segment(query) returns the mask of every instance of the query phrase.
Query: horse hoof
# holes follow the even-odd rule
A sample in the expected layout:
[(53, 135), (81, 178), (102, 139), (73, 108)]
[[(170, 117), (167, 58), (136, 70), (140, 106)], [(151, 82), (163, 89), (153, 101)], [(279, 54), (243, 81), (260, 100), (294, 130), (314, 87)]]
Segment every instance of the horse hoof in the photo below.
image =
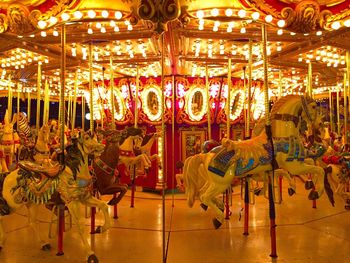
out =
[(222, 224), (218, 219), (214, 218), (213, 220), (213, 224), (215, 228), (216, 229), (220, 228)]
[(103, 231), (103, 230), (102, 226), (98, 226), (95, 231), (95, 233), (102, 233)]
[(98, 263), (99, 261), (96, 255), (94, 254), (93, 254), (89, 256), (87, 260), (88, 263)]
[(309, 194), (308, 199), (311, 200), (315, 200), (319, 198), (318, 192), (316, 191), (311, 191)]
[(51, 249), (51, 245), (50, 244), (46, 244), (42, 246), (41, 249), (41, 250), (46, 251), (50, 251)]
[(206, 211), (207, 211), (208, 207), (208, 206), (203, 203), (200, 204), (200, 205), (203, 210)]
[(113, 197), (107, 204), (111, 206), (113, 206), (117, 204), (118, 204), (119, 201), (117, 197)]
[(261, 188), (256, 188), (258, 189), (254, 189), (254, 195), (259, 196), (262, 190)]
[(305, 189), (308, 190), (312, 189), (314, 186), (313, 182), (311, 181), (306, 181), (305, 184)]
[(288, 192), (289, 196), (291, 196), (295, 194), (295, 190), (291, 188), (288, 188)]

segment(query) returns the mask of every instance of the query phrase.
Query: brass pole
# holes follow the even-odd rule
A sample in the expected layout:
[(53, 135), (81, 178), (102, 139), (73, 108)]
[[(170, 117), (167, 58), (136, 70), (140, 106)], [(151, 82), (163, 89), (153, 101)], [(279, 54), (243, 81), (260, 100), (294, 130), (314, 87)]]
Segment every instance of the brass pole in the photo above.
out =
[[(64, 153), (65, 147), (65, 128), (64, 130), (65, 122), (65, 81), (66, 61), (66, 29), (64, 23), (61, 27), (61, 72), (60, 76), (61, 80), (60, 99), (59, 103), (60, 111), (60, 125), (59, 123), (60, 131), (60, 142), (61, 152)], [(62, 158), (61, 161), (64, 162), (64, 158)]]
[(333, 105), (332, 100), (332, 92), (330, 88), (329, 93), (329, 106), (330, 122), (330, 131), (334, 131), (333, 120), (333, 112), (332, 103)]
[(38, 65), (37, 82), (37, 101), (36, 118), (36, 130), (39, 131), (40, 127), (40, 119), (41, 113), (40, 115), (41, 97), (41, 83), (42, 79), (41, 70), (41, 63), (42, 62), (38, 61)]
[(77, 94), (78, 78), (78, 70), (76, 70), (75, 75), (74, 90), (73, 107), (73, 112), (71, 124), (72, 126), (71, 125), (71, 130), (73, 131), (75, 127), (76, 113), (77, 98)]
[[(350, 100), (350, 52), (348, 51), (346, 51), (346, 77), (347, 81), (346, 82), (347, 89), (346, 91), (344, 87), (344, 100), (348, 100), (347, 101), (347, 107), (344, 106), (344, 112), (345, 110), (347, 114), (346, 116), (349, 116), (349, 114), (350, 106), (349, 108), (350, 101), (348, 101), (349, 98)], [(348, 121), (348, 118), (346, 117), (345, 120), (346, 125)], [(346, 136), (345, 137), (347, 143), (348, 136)], [(347, 128), (346, 130), (346, 135), (348, 134)]]
[(92, 47), (92, 43), (89, 43), (89, 83), (90, 101), (90, 130), (93, 134), (94, 130), (94, 113), (93, 115), (94, 110), (93, 93), (93, 66)]
[(206, 85), (206, 90), (207, 108), (207, 115), (208, 133), (208, 140), (210, 140), (212, 138), (211, 133), (211, 109), (209, 93), (209, 79), (208, 66), (206, 63), (206, 77), (205, 81)]
[(165, 157), (164, 159), (165, 151), (164, 153), (165, 147), (165, 130), (164, 107), (164, 102), (165, 98), (164, 93), (164, 69), (165, 49), (164, 47), (165, 43), (164, 37), (165, 39), (165, 35), (164, 32), (161, 36), (161, 50), (162, 48), (161, 57), (161, 88), (162, 92), (161, 99), (162, 123), (161, 121), (162, 131), (161, 141), (162, 145), (161, 164), (162, 169), (161, 172), (162, 172), (162, 176), (160, 182), (162, 186), (162, 243), (163, 247), (162, 252), (163, 263), (166, 263), (166, 239), (165, 226), (166, 228), (165, 219), (166, 214), (165, 211), (166, 207), (165, 206), (165, 185), (166, 181), (164, 177), (165, 176), (164, 171)]
[(12, 101), (13, 93), (11, 85), (12, 84), (11, 79), (11, 77), (9, 77), (8, 84), (8, 107), (7, 112), (8, 110), (8, 119), (11, 120), (12, 118)]
[[(116, 129), (115, 120), (115, 111), (114, 94), (114, 82), (113, 65), (113, 59), (111, 54), (110, 59), (110, 98), (111, 102), (112, 124), (112, 129), (114, 130)], [(111, 53), (112, 55), (112, 52)]]
[(278, 98), (281, 98), (282, 96), (282, 70), (279, 70), (279, 87)]
[(228, 60), (228, 68), (227, 87), (227, 93), (226, 112), (226, 136), (228, 140), (230, 137), (230, 130), (231, 116), (230, 112), (231, 106), (231, 80), (232, 62), (230, 57)]
[(341, 134), (340, 119), (340, 96), (339, 98), (340, 92), (340, 88), (341, 87), (337, 86), (336, 98), (337, 108), (337, 134), (339, 135)]
[(313, 94), (312, 81), (312, 64), (310, 61), (308, 64), (308, 95), (312, 98), (313, 98)]
[(47, 124), (49, 116), (49, 87), (47, 77), (45, 80), (44, 98), (44, 109), (43, 120), (43, 124)]
[(246, 128), (247, 128), (245, 135), (246, 133), (246, 138), (250, 138), (250, 131), (251, 113), (251, 106), (252, 100), (251, 96), (252, 84), (252, 66), (253, 62), (252, 55), (252, 44), (253, 44), (251, 39), (249, 39), (249, 54), (248, 73), (248, 98), (247, 105), (248, 103), (247, 114), (247, 124)]
[(134, 119), (134, 127), (137, 128), (138, 126), (138, 104), (139, 88), (139, 66), (137, 66), (136, 81), (136, 89), (134, 101), (135, 101), (135, 105), (134, 114), (135, 112)]
[(27, 106), (28, 124), (29, 123), (30, 125), (31, 115), (31, 91), (28, 91)]
[(71, 122), (71, 103), (72, 99), (71, 92), (72, 91), (68, 90), (68, 101), (67, 105), (68, 109), (67, 114), (67, 124), (66, 122), (67, 127), (70, 127), (69, 123)]
[[(17, 116), (19, 116), (20, 110), (20, 90), (21, 88), (19, 83), (17, 83)], [(18, 127), (17, 128), (18, 130)]]
[(81, 100), (82, 98), (82, 130), (85, 131), (85, 98), (83, 94)]
[(343, 90), (344, 98), (344, 144), (347, 144), (348, 140), (347, 132), (348, 128), (347, 126), (348, 122), (348, 111), (347, 94), (347, 75), (348, 74), (344, 73), (344, 80), (343, 84), (344, 92)]
[(266, 26), (264, 23), (262, 26), (262, 55), (263, 61), (264, 81), (264, 89), (265, 101), (264, 99), (265, 105), (265, 113), (266, 119), (265, 117), (265, 122), (267, 126), (271, 124), (270, 114), (269, 105), (268, 83), (268, 72), (267, 53), (267, 33)]
[[(172, 156), (174, 157), (175, 155), (175, 77), (176, 76), (172, 75)], [(173, 187), (172, 196), (172, 207), (174, 207), (175, 197), (174, 199), (175, 189), (175, 158), (170, 158), (172, 159), (172, 165), (173, 169), (172, 174), (172, 183)]]

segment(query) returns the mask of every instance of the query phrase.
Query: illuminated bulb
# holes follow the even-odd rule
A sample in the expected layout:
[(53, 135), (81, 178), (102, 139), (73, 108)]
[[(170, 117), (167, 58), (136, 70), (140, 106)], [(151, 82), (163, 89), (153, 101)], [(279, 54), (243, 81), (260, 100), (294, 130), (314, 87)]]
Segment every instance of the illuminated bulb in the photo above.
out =
[(333, 22), (331, 26), (333, 28), (331, 29), (338, 30), (341, 26), (341, 25), (339, 21), (334, 21), (336, 22)]
[(41, 35), (42, 37), (46, 37), (47, 35), (46, 31), (41, 31)]
[(349, 27), (350, 27), (350, 19), (349, 19), (345, 21), (344, 22), (344, 26)]
[(338, 63), (336, 63), (332, 66), (334, 67), (338, 67)]
[(18, 53), (16, 56), (16, 59), (20, 59), (21, 57)]
[(239, 9), (238, 15), (240, 18), (244, 18), (246, 15), (246, 11), (242, 9), (240, 11)]
[(317, 36), (321, 36), (322, 35), (322, 31), (317, 31), (316, 34)]
[(327, 64), (327, 67), (330, 67), (331, 65), (331, 63), (329, 61)]
[(119, 27), (117, 26), (115, 26), (114, 29), (115, 32), (119, 32)]
[(321, 56), (316, 56), (316, 60), (321, 60)]
[(45, 21), (40, 20), (38, 23), (38, 27), (41, 29), (43, 29), (47, 26), (47, 22)]
[(265, 21), (268, 23), (271, 23), (273, 19), (272, 15), (268, 15), (265, 17)]
[(220, 22), (219, 21), (215, 21), (214, 23), (214, 27), (219, 27), (220, 26)]
[(88, 28), (87, 34), (88, 33), (89, 34), (93, 34), (93, 32), (92, 28)]
[(277, 23), (278, 27), (282, 27), (281, 28), (285, 26), (286, 23), (285, 20), (279, 20)]
[(54, 30), (53, 32), (53, 36), (57, 37), (59, 34), (57, 30)]
[(282, 47), (281, 46), (277, 46), (277, 51), (281, 51), (282, 49)]
[(83, 17), (83, 16), (82, 12), (78, 11), (77, 11), (75, 12), (74, 12), (73, 16), (75, 17), (73, 18), (80, 19)]
[(227, 27), (227, 32), (231, 33), (232, 31), (232, 27)]
[(225, 11), (225, 15), (229, 17), (233, 15), (233, 10), (231, 9), (226, 9)]
[(198, 30), (203, 30), (204, 28), (205, 27), (201, 24), (198, 26)]
[(254, 20), (258, 20), (260, 16), (259, 12), (253, 12), (255, 13), (251, 13), (253, 14), (251, 15), (253, 19)]
[(115, 18), (119, 20), (120, 19), (122, 18), (122, 13), (120, 11), (116, 11), (115, 14)]
[(96, 28), (101, 29), (102, 25), (101, 23), (97, 22), (96, 24)]
[(116, 25), (115, 21), (113, 19), (112, 21), (111, 19), (110, 24), (111, 27), (115, 27)]
[(302, 62), (303, 59), (301, 58), (303, 57), (299, 57), (298, 60), (298, 62)]
[(240, 33), (245, 34), (246, 32), (246, 28), (242, 27), (240, 30)]
[(310, 60), (308, 59), (307, 58), (306, 63), (310, 63)]
[(50, 60), (46, 59), (43, 61), (47, 64), (50, 62), (48, 61)]
[(105, 27), (101, 27), (101, 33), (106, 33), (106, 28)]
[(51, 16), (49, 20), (50, 24), (56, 24), (58, 20), (56, 17), (52, 16)]
[(61, 19), (64, 21), (68, 21), (70, 17), (71, 16), (67, 13), (63, 13), (61, 16)]
[(283, 35), (283, 30), (281, 29), (280, 28), (277, 32), (278, 35)]
[(215, 8), (211, 10), (211, 15), (215, 17), (218, 16), (219, 12), (220, 11), (216, 8)]
[(88, 17), (92, 19), (96, 17), (96, 12), (93, 10), (89, 10), (88, 13)]
[(290, 32), (290, 36), (291, 35), (293, 36), (297, 34), (294, 32)]
[(72, 56), (75, 57), (76, 57), (76, 47), (72, 47), (71, 52), (72, 52)]
[(344, 65), (345, 63), (345, 61), (343, 59), (341, 62), (341, 65)]
[(133, 31), (133, 28), (131, 24), (130, 23), (127, 27), (127, 30), (131, 31), (132, 29)]
[(108, 18), (109, 14), (109, 12), (105, 10), (103, 10), (101, 14), (103, 18)]
[(215, 27), (214, 25), (213, 30), (215, 32), (219, 31), (218, 30), (218, 27)]
[(204, 12), (202, 10), (198, 10), (196, 13), (196, 15), (198, 19), (202, 19), (204, 16)]

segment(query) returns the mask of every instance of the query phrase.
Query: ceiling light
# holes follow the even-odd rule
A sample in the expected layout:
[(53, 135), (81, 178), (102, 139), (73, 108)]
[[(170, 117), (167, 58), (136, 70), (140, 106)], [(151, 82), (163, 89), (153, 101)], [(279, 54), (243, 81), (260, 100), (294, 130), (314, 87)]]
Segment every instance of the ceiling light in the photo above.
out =
[(281, 28), (285, 26), (286, 23), (285, 20), (279, 20), (277, 23), (278, 27), (282, 27)]
[(350, 27), (350, 19), (344, 21), (344, 26), (349, 27)]
[(273, 19), (272, 15), (268, 15), (265, 17), (265, 21), (268, 23), (271, 23)]
[(281, 29), (280, 28), (277, 32), (278, 35), (283, 35), (283, 30)]
[(211, 10), (211, 15), (215, 17), (218, 16), (219, 12), (220, 11), (216, 8), (215, 8)]
[(333, 28), (331, 29), (338, 30), (341, 26), (341, 25), (339, 21), (334, 21), (336, 22), (333, 22), (331, 26)]
[(42, 20), (41, 19), (38, 23), (38, 27), (41, 29), (43, 29), (47, 26), (47, 22)]
[(316, 34), (317, 36), (321, 36), (322, 35), (322, 31), (317, 31)]
[(110, 24), (111, 27), (115, 27), (116, 25), (115, 21), (113, 19), (112, 21), (111, 19)]
[(103, 18), (108, 18), (109, 14), (109, 12), (105, 10), (103, 10), (101, 14)]
[(96, 17), (96, 12), (93, 10), (89, 10), (88, 13), (88, 17), (93, 19), (94, 18)]
[(251, 15), (254, 20), (258, 20), (260, 16), (260, 13), (258, 12), (253, 12), (255, 13), (251, 13), (253, 14)]
[(63, 13), (61, 16), (61, 19), (64, 21), (68, 21), (70, 17), (71, 16), (67, 13)]
[(88, 33), (89, 34), (93, 34), (93, 32), (92, 28), (88, 28), (87, 34)]
[(50, 23), (52, 24), (56, 24), (58, 20), (56, 17), (52, 16), (51, 16), (49, 20)]
[(242, 9), (240, 11), (239, 9), (238, 15), (240, 18), (244, 18), (246, 15), (246, 11)]
[(204, 16), (204, 12), (202, 10), (198, 10), (196, 13), (196, 15), (198, 19), (202, 19)]
[(246, 32), (246, 28), (242, 27), (240, 30), (240, 33), (245, 34)]
[(116, 11), (114, 17), (115, 15), (116, 20), (117, 18), (118, 20), (122, 18), (123, 16), (122, 12), (118, 11)]
[(233, 15), (233, 10), (231, 9), (226, 9), (225, 11), (225, 15), (229, 17)]
[(75, 17), (73, 18), (80, 19), (83, 17), (83, 16), (82, 12), (78, 11), (77, 11), (75, 12), (74, 12), (73, 16)]
[(41, 35), (42, 37), (46, 37), (47, 35), (46, 31), (41, 31)]

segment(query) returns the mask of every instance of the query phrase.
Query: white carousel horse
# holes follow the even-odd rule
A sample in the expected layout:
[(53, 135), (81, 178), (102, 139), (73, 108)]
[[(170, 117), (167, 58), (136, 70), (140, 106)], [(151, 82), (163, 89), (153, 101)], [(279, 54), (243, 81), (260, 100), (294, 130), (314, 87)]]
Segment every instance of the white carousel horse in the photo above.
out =
[(142, 152), (138, 155), (135, 155), (135, 150), (141, 149), (141, 144), (143, 139), (142, 136), (142, 131), (140, 128), (128, 127), (123, 133), (121, 138), (119, 142), (119, 156), (118, 169), (120, 173), (124, 173), (129, 176), (130, 172), (129, 167), (133, 165), (141, 165), (147, 171), (151, 166), (151, 161), (148, 155)]
[(97, 232), (106, 231), (111, 225), (110, 219), (108, 213), (108, 207), (106, 203), (97, 199), (91, 195), (91, 177), (89, 173), (88, 160), (88, 156), (91, 154), (99, 156), (105, 147), (96, 141), (89, 133), (85, 133), (72, 140), (72, 144), (66, 148), (65, 162), (65, 166), (57, 165), (52, 167), (42, 166), (28, 161), (19, 163), (20, 169), (15, 170), (3, 178), (3, 186), (0, 195), (0, 249), (4, 244), (4, 231), (1, 220), (2, 216), (10, 214), (14, 212), (23, 205), (27, 205), (29, 222), (42, 246), (42, 249), (47, 250), (51, 248), (48, 242), (42, 239), (38, 230), (37, 212), (40, 204), (47, 204), (50, 200), (53, 193), (57, 191), (67, 207), (72, 217), (73, 222), (77, 225), (79, 233), (88, 257), (88, 262), (99, 262), (91, 248), (84, 234), (84, 225), (79, 221), (83, 218), (80, 214), (80, 204), (99, 208), (103, 212), (105, 221), (103, 227), (98, 227)]
[(292, 175), (309, 173), (313, 175), (312, 179), (316, 188), (310, 192), (309, 199), (315, 199), (320, 197), (324, 191), (324, 170), (320, 167), (313, 165), (309, 165), (304, 163), (305, 154), (299, 133), (298, 124), (302, 111), (304, 111), (310, 123), (315, 120), (317, 115), (316, 103), (301, 96), (289, 95), (278, 100), (274, 105), (271, 112), (271, 127), (274, 148), (270, 143), (265, 132), (263, 132), (258, 136), (249, 140), (237, 142), (228, 139), (224, 139), (221, 147), (217, 147), (208, 153), (201, 153), (187, 159), (184, 166), (184, 178), (187, 182), (186, 189), (193, 196), (193, 192), (197, 192), (196, 187), (196, 181), (198, 176), (205, 182), (206, 188), (205, 192), (200, 194), (200, 200), (204, 205), (213, 209), (216, 213), (216, 217), (213, 221), (215, 228), (220, 227), (224, 219), (224, 213), (215, 203), (216, 196), (222, 193), (230, 186), (233, 179), (245, 177), (249, 175), (272, 171), (273, 168), (271, 163), (273, 159), (272, 153), (274, 153), (278, 167), (287, 171)]
[(16, 152), (20, 142), (18, 134), (14, 131), (13, 127), (15, 122), (16, 122), (16, 114), (13, 115), (13, 118), (11, 122), (8, 115), (8, 111), (6, 109), (6, 112), (4, 120), (4, 124), (1, 138), (0, 143), (4, 155), (7, 159), (6, 164), (1, 160), (2, 164), (2, 169), (3, 173), (8, 171), (8, 167), (12, 165), (14, 155)]

